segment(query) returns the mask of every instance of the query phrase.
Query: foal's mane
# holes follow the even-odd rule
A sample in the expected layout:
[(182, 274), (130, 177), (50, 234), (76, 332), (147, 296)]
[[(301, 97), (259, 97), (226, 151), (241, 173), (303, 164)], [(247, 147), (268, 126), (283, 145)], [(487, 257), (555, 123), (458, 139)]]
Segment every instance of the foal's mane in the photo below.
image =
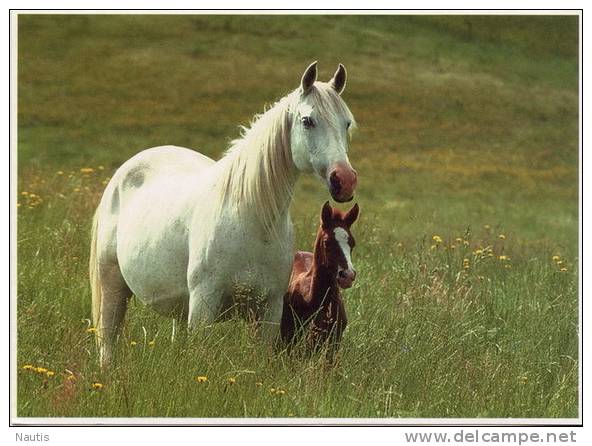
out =
[[(295, 90), (252, 119), (249, 127), (241, 127), (241, 137), (232, 141), (230, 147), (222, 159), (227, 162), (222, 174), (221, 195), (221, 203), (225, 202), (236, 206), (239, 212), (247, 209), (259, 216), (267, 233), (277, 234), (280, 216), (287, 211), (293, 194), (293, 187), (297, 172), (292, 159), (290, 141), (290, 133), (294, 115), (294, 108), (298, 101), (300, 90)], [(352, 115), (346, 104), (334, 90), (326, 84), (317, 82), (309, 93), (314, 107), (332, 125), (337, 125), (340, 116), (346, 116), (352, 123), (350, 130), (354, 127), (355, 123)]]

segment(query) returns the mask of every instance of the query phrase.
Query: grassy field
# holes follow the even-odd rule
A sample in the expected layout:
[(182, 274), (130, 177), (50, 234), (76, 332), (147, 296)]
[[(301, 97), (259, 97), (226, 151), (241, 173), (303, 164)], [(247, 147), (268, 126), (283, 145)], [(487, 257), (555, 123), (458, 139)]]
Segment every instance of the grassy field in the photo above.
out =
[[(30, 417), (578, 417), (578, 17), (250, 16), (20, 16), (18, 31), (18, 287), (17, 415)], [(337, 364), (331, 368), (318, 356), (303, 359), (272, 351), (253, 334), (253, 326), (238, 319), (199, 329), (170, 342), (171, 323), (132, 300), (115, 367), (100, 371), (91, 327), (87, 264), (91, 217), (107, 180), (122, 162), (144, 148), (167, 143), (191, 147), (217, 158), (253, 115), (297, 86), (303, 69), (313, 60), (319, 60), (320, 77), (326, 81), (342, 61), (350, 75), (344, 97), (360, 124), (349, 155), (361, 178), (357, 196), (362, 215), (353, 230), (358, 243), (353, 258), (359, 273), (355, 286), (344, 293), (349, 320)], [(298, 248), (312, 249), (319, 210), (329, 194), (316, 180), (302, 176), (293, 206)]]

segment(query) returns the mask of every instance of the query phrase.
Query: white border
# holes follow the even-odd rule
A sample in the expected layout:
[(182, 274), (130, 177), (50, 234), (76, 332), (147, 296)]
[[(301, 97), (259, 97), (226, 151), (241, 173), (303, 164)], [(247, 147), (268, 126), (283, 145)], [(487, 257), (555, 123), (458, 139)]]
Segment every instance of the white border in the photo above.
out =
[(571, 419), (567, 418), (499, 418), (395, 418), (181, 418), (139, 417), (137, 418), (15, 418), (12, 424), (25, 426), (29, 425), (42, 426), (85, 426), (109, 425), (144, 426), (172, 426), (243, 425), (296, 426), (300, 425), (317, 426), (352, 425), (365, 426), (449, 426), (497, 426), (501, 425), (518, 426), (539, 426), (543, 427), (554, 426), (574, 426), (580, 424), (578, 418)]
[(15, 9), (11, 11), (11, 15), (26, 14), (44, 15), (61, 14), (69, 15), (74, 14), (120, 15), (194, 15), (198, 14), (205, 15), (333, 15), (577, 15), (581, 15), (579, 11), (572, 9), (535, 10), (521, 9), (462, 10), (438, 9), (405, 9), (385, 10), (363, 9), (336, 10), (330, 9), (284, 9), (266, 8), (264, 9), (214, 9), (210, 10), (172, 9), (137, 10), (133, 9), (96, 9), (92, 10), (78, 9), (32, 10)]

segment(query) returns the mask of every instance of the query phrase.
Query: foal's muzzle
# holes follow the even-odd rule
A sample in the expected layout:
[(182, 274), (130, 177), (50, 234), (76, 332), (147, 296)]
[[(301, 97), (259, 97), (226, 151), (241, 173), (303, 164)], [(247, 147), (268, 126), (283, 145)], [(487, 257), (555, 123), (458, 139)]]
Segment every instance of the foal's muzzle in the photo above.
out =
[(351, 270), (347, 269), (349, 270), (339, 270), (337, 278), (337, 282), (340, 288), (350, 288), (355, 280), (356, 276), (356, 272), (355, 270)]

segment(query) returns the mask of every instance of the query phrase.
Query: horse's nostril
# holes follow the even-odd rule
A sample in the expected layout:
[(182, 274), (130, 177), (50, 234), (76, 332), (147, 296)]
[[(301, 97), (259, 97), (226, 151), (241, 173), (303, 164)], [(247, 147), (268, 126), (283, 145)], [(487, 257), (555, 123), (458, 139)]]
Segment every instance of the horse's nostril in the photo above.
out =
[(333, 171), (330, 175), (330, 184), (332, 193), (337, 194), (339, 194), (341, 190), (341, 184), (336, 171)]
[(345, 270), (340, 270), (338, 274), (340, 278), (346, 278), (347, 275), (346, 274)]

